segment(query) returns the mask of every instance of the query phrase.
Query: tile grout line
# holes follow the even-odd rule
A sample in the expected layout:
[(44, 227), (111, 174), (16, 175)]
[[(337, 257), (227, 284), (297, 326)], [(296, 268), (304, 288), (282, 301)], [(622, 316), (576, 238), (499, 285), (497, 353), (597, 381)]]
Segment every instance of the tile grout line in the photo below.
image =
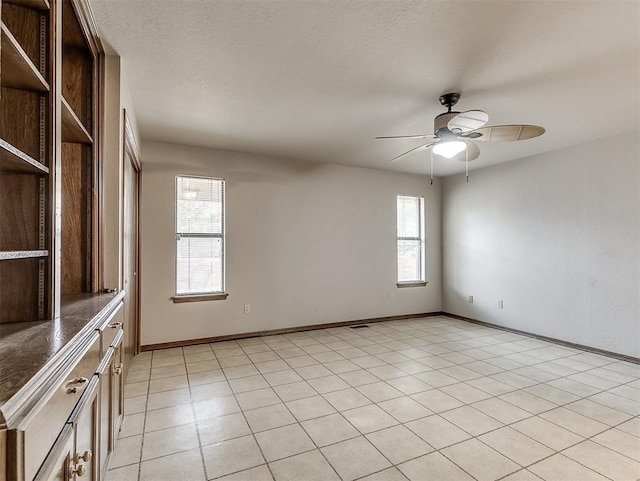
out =
[[(252, 438), (254, 442), (258, 448), (263, 460), (264, 460), (272, 480), (275, 480), (275, 477), (260, 445), (256, 437), (256, 435), (248, 421), (245, 414), (245, 411), (240, 404), (237, 399), (236, 394), (231, 387), (229, 380), (226, 374), (223, 369), (221, 369), (227, 383), (232, 391), (234, 399), (238, 405), (241, 414), (251, 433)], [(217, 360), (219, 364), (221, 359), (219, 358), (213, 349), (212, 349)], [(236, 473), (228, 473), (219, 477), (234, 474)], [(252, 469), (258, 466), (254, 466), (246, 469)], [(246, 470), (243, 469), (235, 472), (241, 472)], [(210, 479), (207, 475), (207, 480)], [(217, 478), (210, 478), (215, 479)]]
[[(190, 403), (191, 409), (193, 416), (195, 429), (198, 442), (198, 447), (201, 459), (202, 466), (205, 480), (209, 479), (204, 452), (204, 448), (201, 441), (200, 430), (200, 426), (197, 418), (195, 409), (193, 405), (194, 402), (192, 386), (188, 380), (188, 384)], [(185, 359), (185, 370), (187, 373), (187, 381), (188, 379), (188, 374), (186, 358)], [(215, 358), (215, 353), (210, 345), (209, 347)], [(184, 349), (183, 352), (184, 355)]]
[[(286, 402), (293, 402), (291, 401), (285, 402), (277, 392), (273, 389), (274, 387), (267, 379), (266, 381), (270, 387), (270, 388), (275, 394), (288, 411), (296, 421), (296, 423), (303, 431), (311, 441), (315, 447), (323, 458), (335, 473), (339, 479), (343, 480), (342, 476), (338, 473), (336, 469), (326, 457), (324, 453), (307, 431), (302, 424), (303, 421), (300, 421), (290, 409)], [(348, 424), (352, 426), (346, 418), (342, 414), (342, 413), (336, 410), (336, 412), (306, 420), (307, 421), (315, 419), (319, 419), (323, 417), (335, 414), (339, 414)], [(302, 453), (298, 453), (287, 457), (276, 460), (276, 461), (280, 461), (286, 459), (302, 454), (313, 451), (314, 450), (310, 450)], [(322, 396), (322, 394), (318, 392), (311, 386), (312, 389), (317, 392), (316, 396), (317, 395), (321, 397), (321, 398), (330, 405), (332, 404)], [(263, 377), (265, 373), (262, 373), (259, 369), (254, 362), (254, 368), (255, 366)], [(360, 436), (365, 437), (358, 429), (353, 426), (356, 431), (360, 433)], [(302, 378), (306, 384), (309, 384), (307, 379)], [(288, 365), (285, 358), (279, 358), (281, 359)], [(296, 370), (289, 365), (289, 369), (294, 371)], [(345, 440), (330, 444), (331, 445), (337, 444)], [(379, 452), (375, 446), (373, 446), (375, 450)], [(274, 352), (279, 356), (277, 352), (272, 350)], [(393, 467), (393, 464), (387, 459), (390, 463)], [(318, 364), (323, 365), (323, 362)], [(308, 396), (313, 398), (315, 396)], [(350, 439), (356, 439), (355, 438), (348, 438)], [(278, 372), (277, 370), (272, 372)], [(299, 382), (298, 380), (293, 382)], [(305, 397), (300, 399), (306, 399)], [(275, 478), (272, 472), (272, 476)], [(277, 429), (276, 427), (272, 429)], [(384, 456), (381, 452), (380, 454)], [(269, 467), (269, 468), (271, 472), (271, 468)], [(328, 445), (323, 447), (330, 446)], [(269, 462), (266, 463), (269, 465)], [(286, 383), (282, 385), (286, 385)]]
[[(332, 464), (326, 457), (324, 453), (320, 447), (316, 443), (306, 430), (305, 430), (303, 425), (301, 420), (300, 422), (296, 417), (290, 410), (286, 403), (274, 389), (273, 390), (274, 386), (270, 384), (268, 380), (267, 381), (268, 384), (280, 401), (290, 413), (297, 422), (288, 425), (299, 425), (300, 427), (306, 434), (314, 445), (315, 447), (320, 453), (328, 464), (340, 479), (343, 479)], [(335, 413), (331, 413), (326, 415), (320, 416), (306, 420), (307, 421), (317, 419), (331, 415), (337, 414), (351, 426), (360, 434), (358, 436), (344, 440), (338, 441), (322, 447), (324, 448), (341, 443), (342, 442), (347, 441), (351, 439), (355, 439), (359, 437), (363, 437), (368, 443), (372, 445), (374, 449), (390, 463), (391, 467), (397, 466), (387, 458), (383, 453), (378, 450), (376, 446), (371, 443), (366, 436), (366, 434), (362, 433), (359, 429), (351, 424), (344, 416), (341, 411), (336, 411)], [(280, 461), (286, 459), (302, 454), (313, 451), (314, 450), (310, 450), (300, 453), (299, 453), (276, 460), (276, 461)], [(323, 395), (323, 393), (317, 392), (317, 394), (313, 396), (308, 397), (315, 397), (316, 395), (320, 397), (331, 405), (331, 404)], [(269, 373), (262, 373), (257, 366), (253, 363), (256, 368), (260, 373), (263, 378), (265, 374)], [(388, 428), (382, 428), (382, 429), (370, 432), (369, 434), (383, 430)], [(377, 405), (373, 401), (369, 400), (371, 404), (369, 405)], [(303, 377), (304, 382), (308, 383), (309, 379), (304, 379)], [(321, 366), (325, 364), (316, 360)], [(286, 358), (281, 358), (286, 364)], [(368, 473), (365, 477), (370, 475), (375, 473)], [(296, 370), (289, 366), (289, 369)], [(278, 352), (271, 350), (277, 354), (278, 356)], [(411, 460), (407, 460), (403, 462), (407, 462)], [(316, 378), (311, 379), (319, 379), (320, 377)], [(278, 371), (271, 371), (274, 372), (280, 372)], [(287, 425), (283, 425), (282, 427), (287, 426)], [(299, 382), (298, 380), (293, 382)], [(254, 392), (253, 390), (248, 392)], [(305, 397), (300, 399), (306, 399)], [(276, 430), (277, 428), (271, 428)], [(389, 469), (388, 467), (383, 469)], [(330, 392), (335, 392), (334, 390)], [(416, 459), (415, 457), (411, 459)], [(269, 462), (266, 463), (269, 465)], [(266, 430), (265, 432), (270, 430)], [(283, 384), (286, 385), (287, 383)], [(261, 409), (260, 408), (255, 409)], [(399, 424), (402, 425), (402, 423)], [(329, 351), (324, 351), (327, 352)], [(331, 351), (334, 352), (336, 351)], [(335, 375), (337, 374), (332, 374)], [(273, 477), (273, 472), (272, 475)]]
[[(450, 350), (447, 353), (433, 354), (423, 350), (424, 349), (420, 349), (420, 346), (414, 346), (410, 344), (404, 343), (402, 339), (396, 339), (387, 331), (392, 328), (382, 328), (385, 330), (385, 334), (378, 334), (385, 337), (389, 337), (392, 341), (382, 341), (379, 343), (374, 343), (374, 345), (381, 345), (386, 342), (386, 343), (397, 342), (411, 346), (410, 348), (398, 349), (394, 349), (396, 350), (391, 349), (391, 352), (395, 353), (399, 350), (417, 349), (426, 353), (428, 356), (420, 357), (413, 357), (405, 356), (408, 358), (405, 360), (397, 361), (395, 364), (402, 362), (407, 362), (414, 361), (424, 365), (424, 364), (419, 361), (419, 359), (423, 359), (429, 357), (435, 357), (447, 360), (445, 359), (447, 358), (442, 358), (441, 355), (446, 354), (455, 354), (459, 353), (462, 354), (467, 351), (480, 348), (476, 347), (472, 347), (468, 349), (454, 350)], [(348, 344), (352, 344), (353, 348), (337, 349), (338, 350), (331, 348), (325, 343), (321, 341), (324, 340), (324, 336), (304, 336), (312, 340), (316, 343), (321, 344), (328, 348), (330, 350), (325, 352), (332, 352), (341, 355), (339, 352), (341, 350), (346, 350), (356, 348), (354, 349), (359, 349), (364, 352), (368, 352), (359, 348), (364, 347), (368, 347), (362, 345), (358, 346), (349, 342), (351, 340), (357, 339), (361, 339), (365, 336), (351, 336), (347, 339), (343, 339), (338, 336), (333, 336), (329, 335), (329, 337), (337, 337), (341, 341), (330, 341), (333, 342), (343, 342)], [(512, 392), (522, 391), (535, 386), (539, 385), (543, 385), (552, 380), (560, 379), (561, 378), (565, 378), (574, 374), (582, 372), (586, 372), (602, 368), (606, 368), (606, 367), (616, 363), (614, 362), (598, 365), (593, 365), (588, 369), (580, 371), (576, 371), (575, 373), (571, 374), (567, 374), (564, 376), (558, 376), (554, 373), (548, 373), (557, 376), (546, 381), (541, 381), (537, 379), (533, 379), (529, 378), (531, 380), (536, 382), (532, 385), (521, 388), (517, 388), (513, 385), (509, 386), (516, 388), (511, 391)], [(531, 364), (525, 364), (519, 363), (523, 365), (518, 367), (514, 367), (510, 369), (505, 369), (497, 365), (497, 367), (504, 370), (500, 372), (508, 372), (518, 370), (527, 367), (531, 367), (537, 364), (540, 364), (548, 362), (552, 362), (559, 359), (574, 357), (586, 353), (580, 352), (577, 354), (571, 353), (564, 355), (566, 356), (557, 357), (552, 360), (540, 360), (539, 362)], [(558, 404), (552, 400), (551, 403), (557, 405), (553, 408), (548, 410), (558, 409), (558, 407), (562, 407), (567, 405), (596, 395), (603, 392), (609, 391), (610, 389), (614, 389), (620, 386), (630, 383), (635, 382), (634, 378), (632, 380), (624, 382), (625, 383), (616, 382), (616, 386), (612, 387), (608, 389), (604, 389), (596, 388), (599, 389), (598, 394), (594, 394), (587, 396), (583, 396), (576, 400), (567, 402), (562, 404)], [(460, 366), (469, 369), (469, 368), (464, 365), (473, 362), (486, 362), (487, 359), (504, 358), (508, 360), (505, 356), (510, 356), (511, 354), (518, 353), (518, 350), (510, 354), (506, 354), (502, 355), (494, 356), (494, 358), (486, 358), (482, 359), (474, 358), (474, 361), (470, 361), (465, 363), (457, 363), (453, 362), (454, 363), (448, 367), (453, 367)], [(480, 374), (477, 378), (468, 379), (465, 381), (455, 377), (455, 375), (451, 378), (456, 379), (456, 383), (449, 384), (452, 385), (464, 384), (473, 388), (478, 389), (473, 386), (468, 384), (468, 381), (485, 377), (490, 377), (490, 376), (474, 370), (472, 368), (470, 369), (477, 373)], [(400, 378), (410, 376), (415, 379), (413, 374), (395, 366), (394, 363), (385, 360), (378, 357), (378, 354), (368, 354), (372, 356), (376, 357), (385, 363), (381, 367), (387, 366), (391, 366), (398, 369), (406, 374), (406, 376), (400, 376)], [(275, 348), (274, 350), (271, 345), (265, 342), (262, 342), (267, 346), (271, 352), (273, 352), (282, 360), (288, 365), (289, 369), (291, 369), (295, 372), (297, 372), (295, 368), (288, 364), (287, 359), (291, 359), (291, 357), (287, 358), (282, 358)], [(338, 361), (326, 361), (324, 362), (320, 361), (313, 356), (313, 354), (320, 354), (318, 353), (305, 354), (312, 357), (317, 364), (326, 368), (325, 364), (332, 362), (340, 362)], [(285, 406), (288, 410), (288, 406), (286, 404), (274, 389), (274, 388), (280, 385), (273, 385), (267, 381), (268, 386), (269, 384), (269, 389), (271, 389)], [(430, 345), (446, 344), (461, 341), (450, 340), (446, 340), (448, 341), (437, 343), (433, 343), (421, 346), (424, 347)], [(446, 367), (440, 368), (432, 368), (431, 366), (425, 365), (429, 369), (424, 372), (438, 372), (442, 369), (446, 369)], [(550, 346), (547, 345), (542, 347), (538, 346), (539, 347), (532, 347), (528, 349), (524, 349), (522, 352), (535, 351), (533, 350), (543, 349)], [(510, 340), (504, 341), (500, 340), (494, 344), (498, 345), (503, 344), (508, 344), (516, 342), (520, 342), (516, 340)], [(329, 371), (332, 373), (331, 375), (341, 379), (340, 374), (343, 374), (354, 371), (347, 371), (339, 373), (332, 371), (329, 367)], [(412, 400), (411, 396), (419, 393), (408, 394), (404, 391), (400, 391), (401, 395), (400, 397), (406, 397)], [(363, 368), (362, 366), (358, 366), (360, 370), (367, 372), (375, 377), (377, 377), (376, 375), (368, 371), (368, 369), (372, 369), (375, 367), (371, 366), (368, 368)], [(395, 389), (397, 389), (392, 385), (387, 382), (395, 378), (389, 378), (385, 380), (381, 379), (381, 382), (383, 382), (387, 385)], [(605, 432), (614, 429), (617, 425), (624, 424), (630, 420), (625, 420), (615, 426), (611, 426), (606, 430), (602, 432)], [(447, 387), (448, 385), (437, 387), (426, 383), (427, 385), (432, 386), (432, 388), (437, 390), (446, 394), (446, 391), (441, 391), (441, 387)], [(336, 391), (328, 391), (324, 393), (318, 393), (319, 396), (326, 401), (325, 395)], [(465, 405), (473, 408), (473, 404), (484, 400), (479, 400), (471, 403), (460, 401), (464, 403), (463, 406)], [(308, 381), (312, 379), (317, 379), (323, 377), (328, 377), (326, 376), (322, 376), (314, 378), (310, 378), (306, 379), (304, 377), (302, 381), (309, 385)], [(585, 441), (585, 440), (589, 440), (595, 436), (602, 433), (597, 433), (575, 444), (578, 444)], [(523, 419), (529, 419), (533, 417), (537, 417), (538, 415), (548, 411), (543, 411), (537, 414), (534, 414), (533, 415)], [(394, 417), (398, 421), (400, 426), (405, 426), (405, 423), (400, 422), (396, 417), (389, 413), (393, 419)], [(520, 421), (520, 420), (514, 422), (509, 424), (506, 424), (501, 421), (496, 420), (505, 426), (510, 426), (510, 425)], [(220, 368), (228, 382), (230, 380), (226, 376), (224, 369), (221, 365)], [(295, 342), (290, 340), (285, 336), (282, 338), (290, 343), (296, 344)], [(348, 358), (342, 359), (352, 362), (352, 359), (357, 359), (357, 357), (352, 357)], [(498, 397), (498, 400), (500, 395), (491, 395), (488, 399), (492, 399)], [(354, 389), (359, 392), (356, 386), (351, 385), (347, 382), (351, 388), (348, 389)], [(249, 360), (254, 367), (257, 368), (256, 364), (253, 360), (249, 358)], [(373, 402), (370, 398), (369, 400), (372, 405), (378, 405), (380, 402)], [(187, 362), (185, 357), (184, 359), (184, 350), (183, 352), (183, 361), (186, 367)], [(433, 415), (438, 415), (442, 412), (447, 412), (446, 411), (434, 412), (433, 411)], [(264, 373), (257, 369), (263, 379), (264, 379)], [(344, 419), (344, 416), (341, 411), (338, 411), (338, 414), (340, 414), (342, 419)], [(362, 437), (364, 437), (370, 443), (367, 438), (365, 434), (360, 433)], [(214, 349), (214, 355), (218, 360), (223, 359), (217, 357)], [(148, 403), (148, 398), (149, 394), (147, 387), (147, 401)], [(603, 406), (609, 409), (613, 409), (608, 406), (604, 405)], [(244, 355), (248, 357), (246, 352), (243, 349)], [(420, 392), (426, 392), (432, 389), (428, 389)], [(414, 330), (417, 328), (410, 328), (407, 330)], [(189, 379), (189, 372), (187, 372), (187, 379)], [(527, 437), (529, 437), (525, 433), (520, 433)], [(550, 401), (548, 399), (540, 398), (546, 401)], [(190, 391), (191, 393), (191, 385), (189, 380)], [(282, 385), (291, 384), (289, 383), (279, 384)], [(618, 373), (625, 376), (627, 375), (623, 373)], [(314, 339), (316, 338), (322, 338), (322, 340)], [(478, 437), (476, 436), (472, 436), (472, 439)], [(540, 442), (534, 439), (533, 439), (534, 442)], [(392, 463), (391, 463), (392, 466), (398, 466)], [(494, 419), (492, 416), (488, 415), (490, 418)], [(317, 446), (312, 438), (312, 442)], [(488, 335), (486, 336), (479, 336), (482, 337), (489, 337)], [(239, 344), (236, 344), (240, 347), (243, 347)], [(487, 434), (483, 433), (477, 436)], [(564, 448), (565, 450), (570, 448), (571, 447)], [(395, 330), (398, 332), (402, 332), (403, 331)], [(564, 390), (561, 388), (555, 388), (557, 389)], [(508, 402), (509, 401), (501, 400), (504, 402)], [(497, 451), (501, 455), (505, 456), (498, 451)], [(453, 361), (446, 360), (451, 363)], [(562, 367), (568, 368), (568, 366), (564, 366)], [(479, 391), (483, 391), (481, 387)], [(244, 409), (240, 411), (244, 413)], [(491, 449), (495, 449), (487, 445)], [(620, 454), (624, 456), (625, 455), (621, 453), (617, 453)], [(532, 395), (532, 394), (527, 392), (527, 394)], [(299, 421), (298, 424), (302, 427)], [(439, 450), (434, 451), (439, 453)], [(487, 415), (486, 412), (482, 414)], [(301, 382), (299, 381), (292, 381), (295, 382)], [(430, 335), (427, 332), (426, 335)], [(299, 345), (298, 348), (302, 348)], [(272, 372), (278, 372), (277, 370)], [(234, 400), (235, 398), (235, 392), (234, 394)], [(623, 398), (625, 396), (619, 396)], [(591, 402), (597, 402), (596, 400)], [(456, 407), (451, 409), (457, 409)], [(556, 451), (557, 454), (560, 451)], [(408, 462), (407, 460), (402, 462)], [(383, 353), (377, 353), (380, 354), (385, 354)], [(431, 415), (425, 416), (430, 417)], [(540, 462), (541, 460), (535, 461)], [(464, 340), (470, 338), (465, 338)], [(362, 355), (358, 357), (363, 357)], [(517, 373), (519, 375), (523, 375), (518, 373)], [(376, 383), (380, 381), (375, 381)], [(251, 392), (250, 390), (246, 392)], [(490, 392), (486, 394), (491, 394)], [(390, 399), (395, 399), (394, 397)], [(346, 421), (350, 424), (348, 420)], [(386, 427), (382, 429), (387, 429)], [(526, 469), (525, 467), (521, 469)], [(578, 414), (582, 415), (579, 412)], [(276, 342), (275, 344), (277, 344), (277, 340)], [(595, 375), (597, 376), (597, 372)], [(368, 384), (364, 384), (363, 386)], [(385, 456), (381, 453), (385, 458)], [(509, 459), (506, 455), (507, 459)], [(355, 429), (358, 431), (360, 430)], [(153, 369), (153, 367), (150, 368)], [(305, 399), (304, 398), (299, 399)], [(246, 422), (246, 416), (245, 419)], [(146, 424), (146, 418), (145, 421)], [(200, 439), (199, 442), (200, 445)], [(331, 465), (331, 463), (328, 464)], [(419, 330), (421, 329), (416, 329)], [(618, 371), (613, 371), (616, 372)], [(418, 374), (420, 373), (415, 373)], [(146, 410), (145, 413), (146, 415)], [(418, 418), (421, 419), (423, 418)], [(196, 425), (197, 427), (197, 422)], [(496, 428), (499, 429), (501, 428)], [(378, 431), (373, 431), (376, 432)], [(367, 433), (370, 434), (372, 433)], [(255, 435), (254, 438), (255, 440)], [(485, 444), (487, 443), (482, 443)], [(451, 446), (446, 446), (449, 447)], [(263, 456), (264, 458), (264, 453)], [(542, 458), (545, 459), (547, 458)], [(515, 463), (518, 464), (520, 463)], [(536, 463), (531, 463), (534, 464)]]
[[(484, 432), (483, 434), (485, 434)], [(463, 380), (463, 382), (464, 382), (464, 381)], [(272, 385), (272, 387), (273, 387), (273, 386)]]

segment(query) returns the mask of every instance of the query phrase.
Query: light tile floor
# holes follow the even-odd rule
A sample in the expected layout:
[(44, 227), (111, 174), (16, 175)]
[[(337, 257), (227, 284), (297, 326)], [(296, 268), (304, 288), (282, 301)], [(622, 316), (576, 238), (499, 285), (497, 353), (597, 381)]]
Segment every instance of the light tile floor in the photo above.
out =
[(640, 475), (640, 366), (531, 338), (444, 317), (375, 323), (364, 329), (335, 328), (146, 352), (135, 357), (125, 384), (126, 416), (106, 481), (215, 480), (237, 481), (426, 480), (584, 481), (591, 480), (637, 481)]

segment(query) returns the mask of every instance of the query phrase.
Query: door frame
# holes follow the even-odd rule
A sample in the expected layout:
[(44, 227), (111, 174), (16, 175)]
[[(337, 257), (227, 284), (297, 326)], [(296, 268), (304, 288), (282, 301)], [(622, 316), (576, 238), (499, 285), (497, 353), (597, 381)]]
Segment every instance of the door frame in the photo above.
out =
[(122, 248), (121, 265), (121, 279), (120, 283), (124, 288), (125, 264), (125, 255), (124, 251), (125, 247), (125, 191), (126, 185), (125, 181), (126, 169), (125, 163), (128, 155), (134, 171), (137, 173), (137, 185), (136, 208), (136, 243), (135, 248), (136, 258), (135, 267), (137, 274), (134, 281), (137, 294), (135, 310), (136, 321), (134, 325), (134, 354), (140, 353), (141, 295), (140, 248), (141, 244), (140, 233), (140, 212), (141, 190), (141, 167), (139, 150), (135, 136), (127, 115), (126, 109), (123, 108), (123, 137), (121, 170), (122, 172), (121, 190), (122, 194), (121, 215), (122, 220), (121, 241)]

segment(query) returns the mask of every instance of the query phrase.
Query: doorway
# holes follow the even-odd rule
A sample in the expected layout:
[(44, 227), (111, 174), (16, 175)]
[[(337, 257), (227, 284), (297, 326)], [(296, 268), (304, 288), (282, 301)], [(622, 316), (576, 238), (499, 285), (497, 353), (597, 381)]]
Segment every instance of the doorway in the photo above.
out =
[(140, 330), (140, 244), (139, 213), (141, 176), (139, 154), (134, 135), (125, 110), (123, 114), (124, 135), (123, 162), (123, 243), (123, 263), (122, 267), (123, 283), (123, 288), (126, 292), (124, 303), (125, 316), (124, 325), (124, 345), (125, 365), (129, 365), (130, 358), (139, 352), (140, 348), (139, 334)]

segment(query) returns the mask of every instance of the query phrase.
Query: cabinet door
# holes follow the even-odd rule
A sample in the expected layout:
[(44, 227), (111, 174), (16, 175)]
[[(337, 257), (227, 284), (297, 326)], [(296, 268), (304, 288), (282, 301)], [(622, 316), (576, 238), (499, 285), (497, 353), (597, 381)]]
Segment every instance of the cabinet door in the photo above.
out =
[(66, 425), (34, 479), (34, 481), (68, 481), (70, 478), (70, 470), (73, 466), (74, 431), (72, 425)]
[(96, 374), (93, 378), (71, 416), (69, 422), (73, 427), (75, 435), (74, 451), (69, 479), (75, 481), (95, 481), (99, 480), (98, 471), (99, 449), (100, 401), (99, 395), (100, 379)]
[(113, 364), (113, 348), (109, 347), (106, 351), (96, 373), (100, 380), (99, 388), (100, 412), (100, 428), (99, 433), (100, 439), (99, 462), (98, 464), (101, 480), (106, 472), (109, 458), (112, 451), (111, 447), (112, 427), (112, 394), (111, 383)]
[(114, 340), (113, 349), (113, 357), (111, 373), (111, 404), (112, 408), (111, 413), (111, 424), (110, 451), (114, 449), (116, 439), (120, 429), (124, 415), (124, 377), (123, 364), (124, 356), (122, 340), (124, 336), (120, 335)]

